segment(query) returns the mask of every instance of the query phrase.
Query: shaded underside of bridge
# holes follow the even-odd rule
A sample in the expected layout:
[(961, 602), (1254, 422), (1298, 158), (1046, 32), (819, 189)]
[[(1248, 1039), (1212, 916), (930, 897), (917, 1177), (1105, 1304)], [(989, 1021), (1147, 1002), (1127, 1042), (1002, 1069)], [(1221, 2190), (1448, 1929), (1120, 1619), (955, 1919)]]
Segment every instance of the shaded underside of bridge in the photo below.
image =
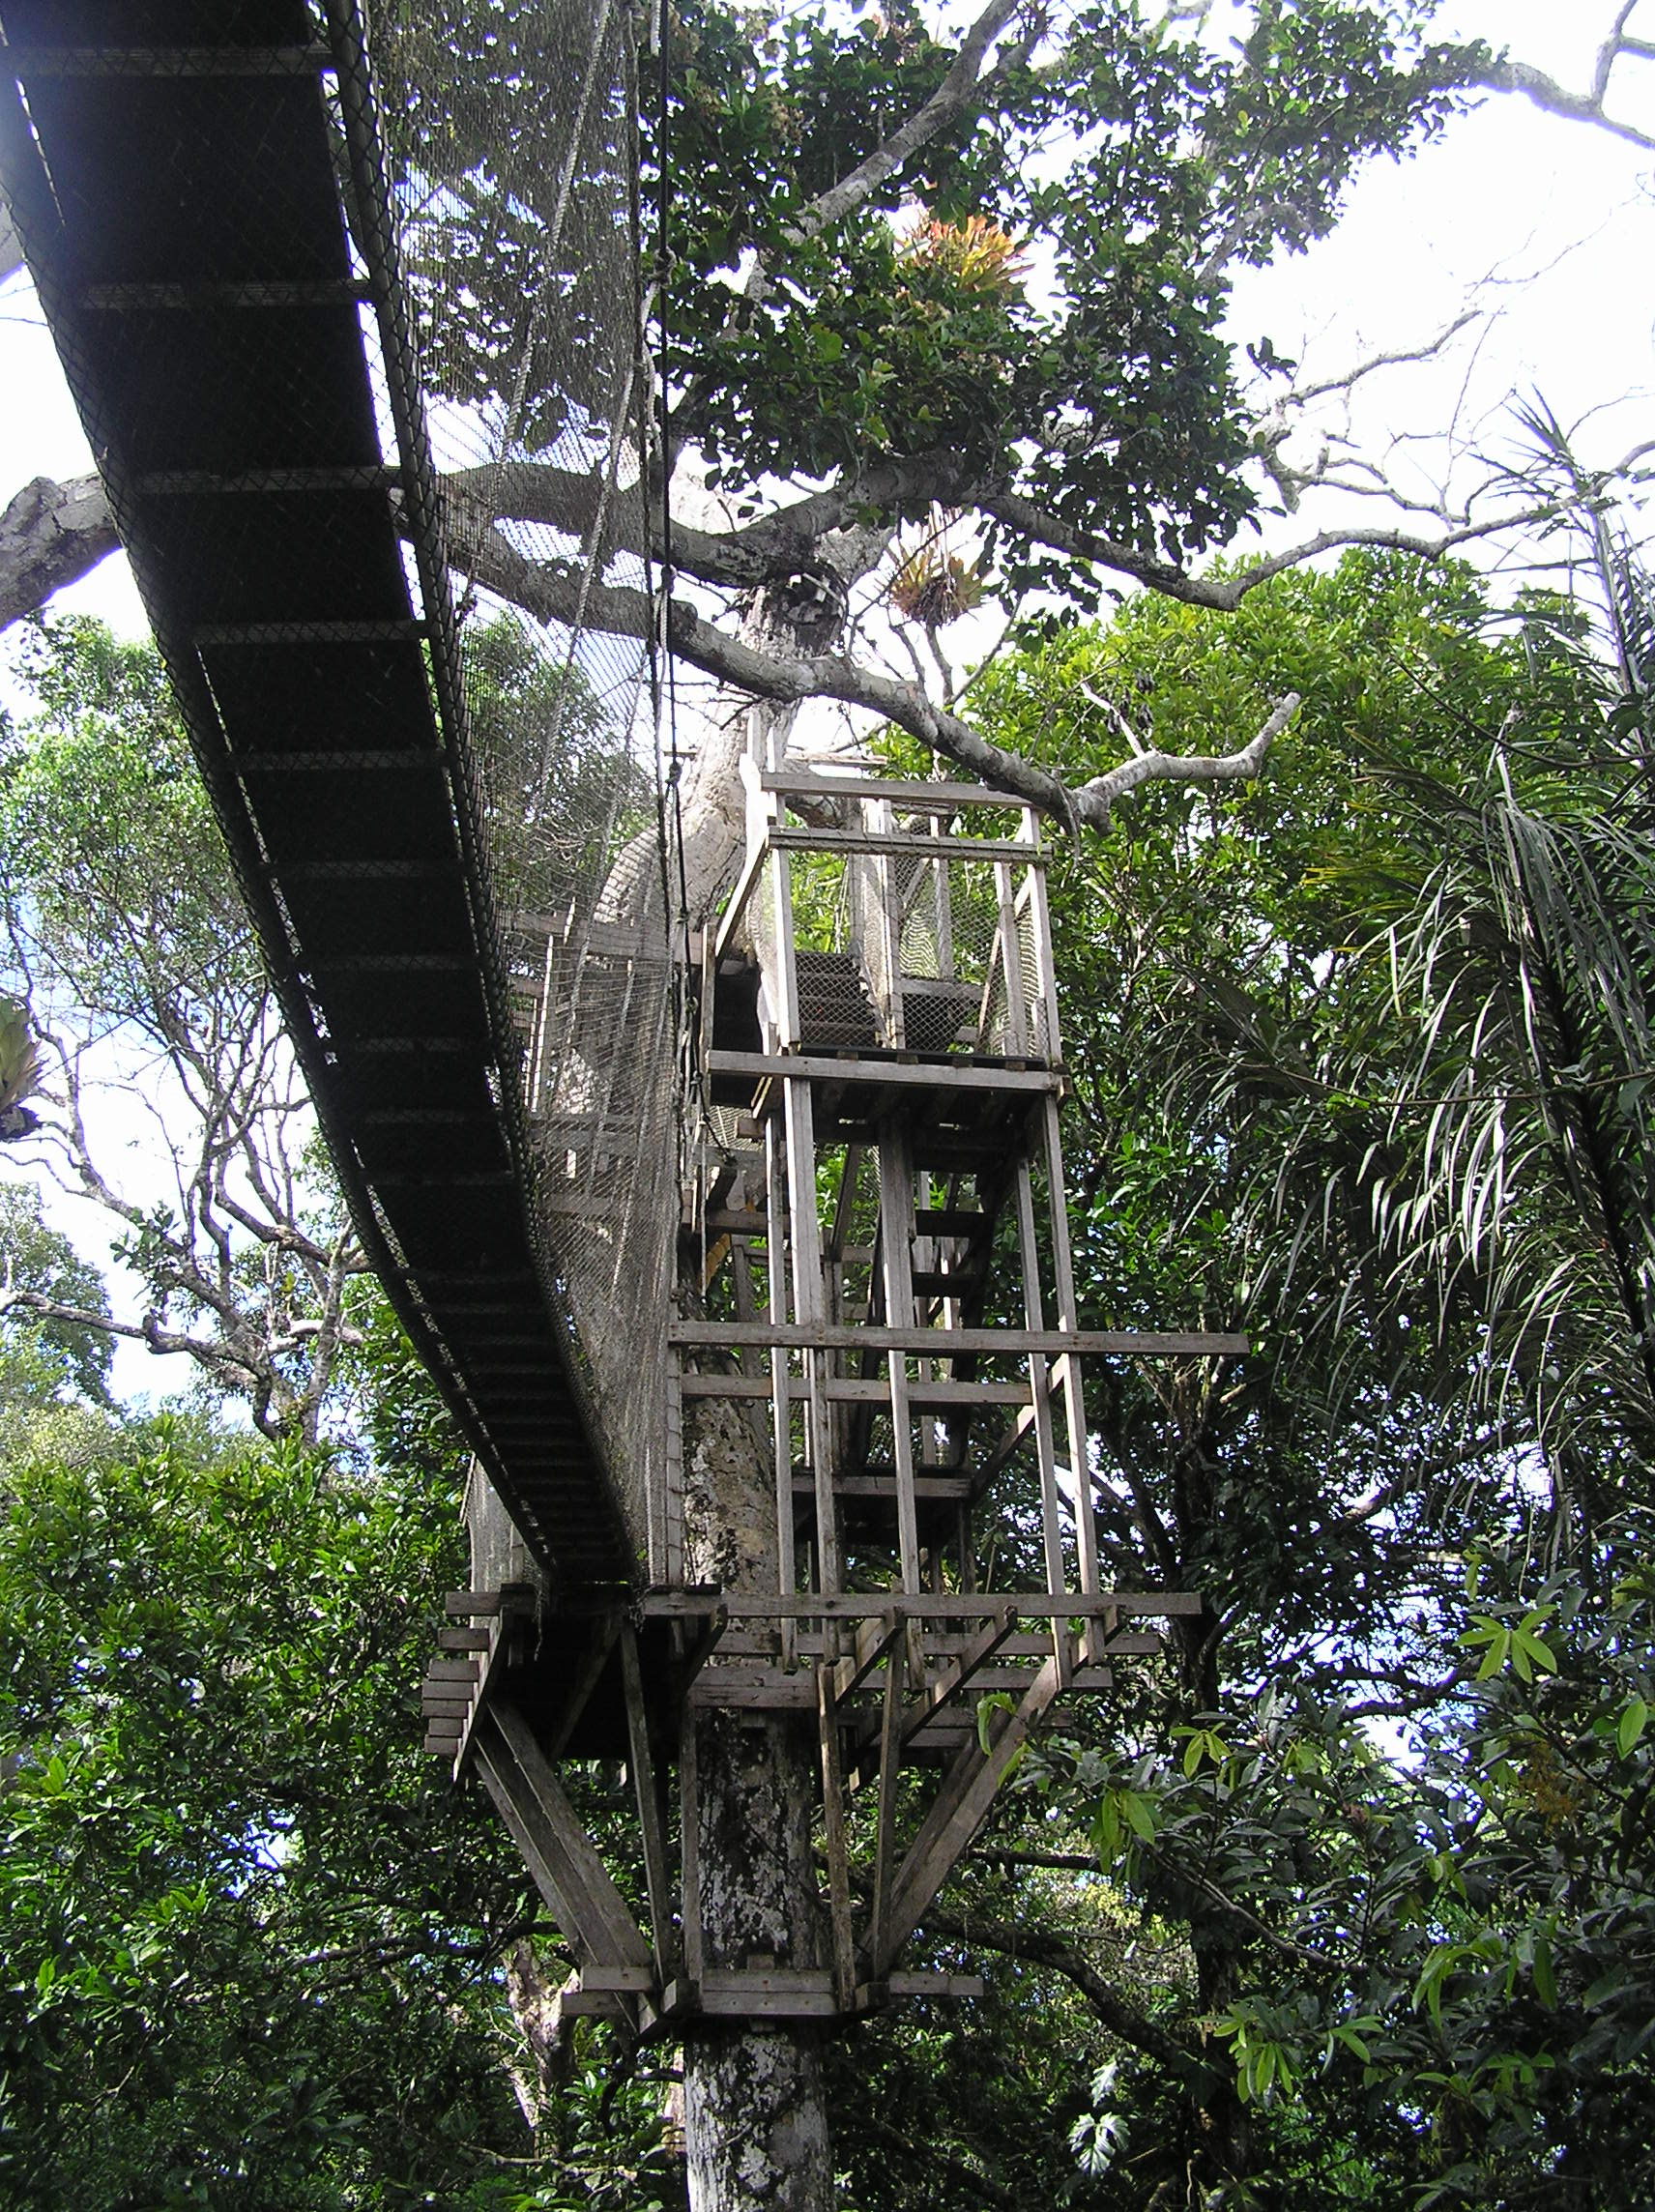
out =
[(532, 1155), (470, 755), (438, 506), (419, 408), (353, 10), (331, 5), (325, 39), (304, 0), (5, 0), (0, 175), (363, 1241), (410, 1336), (525, 1535), (564, 1589), (625, 1583), (633, 1557), (599, 1453), (535, 1211)]

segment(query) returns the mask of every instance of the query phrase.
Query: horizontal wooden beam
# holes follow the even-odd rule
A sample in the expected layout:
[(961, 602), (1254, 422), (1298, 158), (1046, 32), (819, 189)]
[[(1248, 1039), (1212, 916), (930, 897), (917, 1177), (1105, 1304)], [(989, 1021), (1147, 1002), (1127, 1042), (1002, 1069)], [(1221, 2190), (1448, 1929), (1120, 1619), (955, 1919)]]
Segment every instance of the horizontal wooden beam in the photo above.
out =
[(444, 1610), (450, 1618), (479, 1618), (505, 1612), (534, 1613), (537, 1593), (528, 1585), (508, 1585), (500, 1588), (457, 1590), (445, 1593)]
[(878, 1591), (855, 1593), (783, 1595), (700, 1588), (677, 1590), (657, 1588), (647, 1591), (638, 1602), (644, 1617), (689, 1618), (723, 1612), (733, 1618), (799, 1619), (861, 1619), (893, 1610), (910, 1619), (968, 1619), (996, 1617), (1009, 1602), (1017, 1615), (1034, 1618), (1106, 1618), (1111, 1615), (1155, 1617), (1193, 1616), (1202, 1613), (1203, 1599), (1194, 1592), (1153, 1591), (958, 1593)]
[(931, 781), (860, 775), (842, 777), (827, 776), (798, 770), (767, 770), (758, 773), (761, 790), (827, 800), (886, 799), (910, 807), (913, 812), (937, 814), (978, 805), (1008, 810), (1032, 811), (1029, 801), (983, 786), (957, 781)]
[(963, 1354), (1019, 1356), (1036, 1353), (1053, 1358), (1072, 1353), (1087, 1356), (1227, 1356), (1246, 1353), (1250, 1341), (1245, 1335), (1207, 1331), (1090, 1330), (1071, 1332), (1022, 1329), (899, 1327), (871, 1324), (853, 1325), (693, 1321), (680, 1320), (668, 1324), (668, 1343), (685, 1349), (827, 1350), (879, 1353), (902, 1353), (943, 1359)]
[[(913, 1496), (917, 1503), (963, 1505), (971, 1501), (974, 1486), (969, 1478), (960, 1475), (928, 1473), (912, 1476)], [(850, 1501), (894, 1500), (898, 1495), (897, 1477), (893, 1473), (885, 1475), (833, 1476), (831, 1486), (834, 1499)], [(796, 1502), (815, 1499), (814, 1475), (808, 1469), (795, 1471), (792, 1490)]]
[[(992, 1406), (1025, 1406), (1031, 1403), (1031, 1385), (1026, 1382), (912, 1382), (908, 1387), (910, 1408), (924, 1410)], [(684, 1398), (771, 1400), (774, 1385), (770, 1377), (688, 1372), (680, 1378)], [(824, 1385), (828, 1402), (888, 1406), (891, 1392), (887, 1380), (828, 1377)], [(790, 1400), (806, 1400), (809, 1389), (801, 1377), (782, 1378), (783, 1385)]]
[(1044, 852), (1032, 843), (1004, 840), (985, 840), (963, 835), (930, 835), (897, 831), (887, 833), (805, 827), (798, 830), (783, 827), (770, 829), (766, 841), (771, 850), (830, 854), (880, 855), (938, 858), (956, 860), (1002, 861), (1027, 865), (1043, 861)]
[(864, 1085), (900, 1089), (966, 1091), (1001, 1094), (1060, 1094), (1064, 1087), (1062, 1073), (1056, 1069), (977, 1065), (965, 1056), (922, 1062), (845, 1059), (802, 1053), (775, 1055), (713, 1049), (706, 1058), (711, 1076), (732, 1075), (754, 1080), (806, 1079), (813, 1082)]

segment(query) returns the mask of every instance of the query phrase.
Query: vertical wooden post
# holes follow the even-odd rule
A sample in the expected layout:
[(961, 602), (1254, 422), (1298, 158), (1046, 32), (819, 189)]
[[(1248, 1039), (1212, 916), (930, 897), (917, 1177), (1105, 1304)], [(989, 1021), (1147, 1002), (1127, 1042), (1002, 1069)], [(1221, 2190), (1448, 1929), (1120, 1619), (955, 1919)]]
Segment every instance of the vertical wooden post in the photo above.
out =
[[(886, 1045), (899, 1051), (906, 1048), (906, 1029), (901, 975), (902, 898), (893, 857), (887, 851), (877, 856), (874, 862), (879, 913), (886, 1003), (883, 1008)], [(893, 807), (887, 799), (867, 802), (866, 813), (869, 825), (876, 834), (890, 835), (894, 829)]]
[(891, 1884), (893, 1873), (896, 1783), (901, 1752), (901, 1723), (903, 1711), (904, 1643), (898, 1643), (891, 1647), (886, 1662), (882, 1718), (874, 1890), (868, 1950), (875, 1962), (887, 1957)]
[(630, 1620), (621, 1623), (620, 1649), (628, 1735), (629, 1759), (640, 1819), (657, 1992), (664, 1990), (674, 1971), (675, 1954), (669, 1902), (666, 1851), (653, 1761), (651, 1751), (636, 1632)]
[[(1055, 1441), (1052, 1419), (1048, 1364), (1045, 1354), (1031, 1353), (1028, 1359), (1042, 1504), (1042, 1527), (1049, 1594), (1060, 1596), (1067, 1586), (1061, 1541), (1060, 1501), (1057, 1481)], [(1044, 1329), (1031, 1170), (1026, 1158), (1019, 1161), (1016, 1176), (1016, 1195), (1020, 1254), (1024, 1283), (1025, 1325), (1033, 1332)], [(1055, 1660), (1060, 1681), (1066, 1683), (1071, 1666), (1069, 1640), (1063, 1621), (1054, 1615), (1052, 1629)]]
[(1040, 1015), (1038, 1044), (1042, 1056), (1054, 1066), (1061, 1064), (1061, 1049), (1056, 975), (1044, 860), (1038, 850), (1039, 823), (1033, 809), (1027, 809), (1019, 836), (1031, 847), (1024, 895), (1029, 916)]
[[(935, 913), (939, 979), (951, 980), (955, 972), (955, 955), (948, 856), (940, 853), (934, 861), (935, 879)], [(932, 835), (939, 838), (946, 833), (951, 817), (934, 815), (929, 819)]]
[[(1078, 1557), (1081, 1589), (1089, 1595), (1096, 1594), (1102, 1586), (1089, 1454), (1089, 1447), (1080, 1355), (1070, 1353), (1059, 1360), (1074, 1487)], [(1060, 1144), (1060, 1115), (1057, 1100), (1049, 1096), (1044, 1103), (1043, 1129), (1051, 1211), (1058, 1329), (1070, 1335), (1078, 1331), (1078, 1310)], [(1087, 1617), (1082, 1649), (1088, 1663), (1096, 1663), (1105, 1632), (1095, 1616)]]
[(999, 910), (999, 933), (1007, 1007), (1007, 1056), (1021, 1059), (1029, 1054), (1029, 1031), (1019, 926), (1011, 866), (1005, 861), (994, 862)]
[(833, 1983), (836, 2005), (841, 2012), (850, 2012), (855, 2001), (855, 1947), (852, 1922), (845, 1816), (845, 1796), (834, 1689), (835, 1662), (827, 1658), (817, 1665), (818, 1704), (825, 1839), (828, 1859)]
[[(809, 1079), (789, 1076), (784, 1083), (794, 1320), (802, 1327), (820, 1330), (825, 1324), (821, 1230), (817, 1205), (813, 1104)], [(835, 1593), (842, 1586), (832, 1478), (832, 1433), (825, 1372), (826, 1354), (819, 1349), (806, 1349), (802, 1355), (806, 1395), (806, 1434), (815, 1490), (818, 1578), (823, 1592)]]
[[(777, 1564), (778, 1595), (791, 1598), (797, 1587), (793, 1481), (793, 1430), (789, 1353), (778, 1345), (770, 1346), (771, 1431), (777, 1521)], [(767, 1213), (767, 1317), (773, 1327), (787, 1320), (786, 1265), (785, 1261), (787, 1187), (783, 1137), (775, 1115), (766, 1121)], [(780, 1623), (782, 1664), (791, 1671), (796, 1659), (796, 1624), (789, 1618)]]
[[(897, 1329), (915, 1325), (911, 1261), (914, 1229), (912, 1150), (906, 1125), (895, 1118), (881, 1127), (878, 1153), (880, 1215), (887, 1322)], [(890, 1414), (892, 1425), (899, 1553), (904, 1592), (918, 1593), (920, 1582), (910, 1403), (906, 1354), (893, 1351), (888, 1356)]]

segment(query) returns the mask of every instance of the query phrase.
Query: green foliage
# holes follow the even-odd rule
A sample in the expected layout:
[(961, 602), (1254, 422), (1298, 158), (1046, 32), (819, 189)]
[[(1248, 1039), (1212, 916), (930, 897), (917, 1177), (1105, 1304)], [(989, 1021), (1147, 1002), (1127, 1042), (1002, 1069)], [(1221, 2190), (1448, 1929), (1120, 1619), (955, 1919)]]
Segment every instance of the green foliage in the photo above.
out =
[[(1176, 2200), (1193, 2179), (1211, 2203), (1637, 2207), (1655, 2186), (1649, 2068), (1655, 1881), (1644, 1817), (1655, 1628), (1647, 1609), (1652, 1455), (1644, 1376), (1648, 1148), (1641, 1121), (1651, 988), (1646, 695), (1636, 644), (1651, 598), (1633, 560), (1608, 544), (1609, 631), (1543, 595), (1502, 618), (1469, 572), (1351, 554), (1330, 572), (1278, 578), (1225, 621), (1152, 599), (993, 667), (976, 692), (989, 734), (1084, 774), (1120, 758), (1121, 730), (1174, 752), (1224, 749), (1292, 687), (1305, 705), (1257, 784), (1140, 792), (1107, 837), (1054, 855), (1054, 908), (1071, 1097), (1065, 1142), (1086, 1324), (1243, 1327), (1256, 1348), (1247, 1362), (1089, 1376), (1104, 1558), (1122, 1586), (1161, 1581), (1204, 1595), (1164, 1674), (1118, 1685), (1116, 1706), (1029, 1755), (1002, 1839), (1038, 1850), (1092, 1851), (1144, 1931), (1176, 1930), (1189, 1980), (1125, 2005), (1101, 2057), (1137, 2056), (1076, 2118), (1076, 2159), (1134, 2206)], [(1502, 1168), (1477, 1143), (1497, 1104)]]
[(0, 1525), (0, 2204), (94, 2212), (133, 2204), (224, 2208), (648, 2203), (659, 2088), (609, 2079), (602, 2029), (577, 2046), (567, 2082), (544, 2084), (537, 2144), (525, 2129), (507, 2067), (535, 2068), (506, 1999), (501, 1962), (535, 1923), (536, 1904), (511, 1843), (473, 1794), (452, 1795), (421, 1749), (418, 1684), (433, 1633), (430, 1597), (459, 1572), (451, 1492), (416, 1468), (358, 1478), (299, 1453), (213, 1438), (169, 1421), (129, 1430), (92, 1466), (13, 1465)]
[(41, 944), (83, 1007), (112, 1020), (133, 1022), (162, 1042), (167, 1023), (192, 1028), (211, 1021), (216, 1004), (262, 993), (261, 966), (216, 823), (152, 646), (122, 642), (90, 618), (37, 623), (20, 655), (20, 674), (39, 701), (39, 714), (10, 732), (0, 762), (0, 891), (11, 914), (26, 912)]
[[(643, 57), (645, 196), (665, 198), (673, 268), (665, 317), (675, 432), (699, 448), (714, 482), (750, 495), (767, 480), (862, 472), (882, 459), (943, 455), (955, 479), (1012, 484), (1054, 515), (1150, 556), (1177, 560), (1227, 539), (1256, 504), (1243, 474), (1252, 447), (1230, 340), (1221, 332), (1233, 260), (1263, 263), (1329, 230), (1356, 168), (1377, 154), (1406, 155), (1455, 113), (1485, 49), (1427, 42), (1412, 0), (1306, 0), (1249, 8), (1234, 47), (1148, 19), (1135, 0), (1099, 0), (1026, 18), (981, 100), (883, 178), (853, 212), (801, 235), (805, 213), (940, 89), (954, 50), (910, 0), (886, 8), (732, 8), (717, 0), (683, 0), (663, 16), (668, 119), (665, 142)], [(561, 335), (532, 313), (562, 171), (554, 152), (579, 91), (570, 26), (538, 0), (448, 0), (436, 9), (385, 0), (371, 12), (399, 192), (415, 214), (412, 264), (423, 346), (439, 387), (476, 404), (508, 405), (531, 451), (584, 415), (608, 419), (604, 332), (613, 314), (613, 218), (604, 164), (581, 165), (566, 211)], [(914, 208), (924, 223), (987, 223), (1027, 248), (1039, 282), (976, 281), (981, 266), (912, 247)], [(1034, 549), (1004, 520), (989, 532), (997, 581), (1090, 594), (1085, 566)], [(740, 299), (725, 280), (754, 252), (768, 257), (776, 280)], [(490, 134), (488, 97), (508, 90), (515, 125), (508, 144)], [(943, 489), (927, 482), (909, 516)]]
[[(109, 1338), (88, 1324), (38, 1316), (15, 1306), (0, 1320), (7, 1357), (15, 1362), (0, 1389), (0, 1406), (11, 1412), (43, 1396), (53, 1401), (70, 1393), (95, 1405), (107, 1405), (112, 1346)], [(25, 1185), (0, 1185), (0, 1265), (7, 1289), (36, 1292), (65, 1306), (106, 1317), (110, 1309), (99, 1270), (77, 1254), (67, 1237), (45, 1224), (38, 1193)]]

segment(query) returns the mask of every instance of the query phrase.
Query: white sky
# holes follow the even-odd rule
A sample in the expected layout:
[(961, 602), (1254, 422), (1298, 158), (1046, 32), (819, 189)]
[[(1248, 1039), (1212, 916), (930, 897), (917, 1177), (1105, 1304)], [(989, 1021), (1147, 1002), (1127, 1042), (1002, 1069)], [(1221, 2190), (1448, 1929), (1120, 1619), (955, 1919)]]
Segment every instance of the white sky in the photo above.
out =
[[(1336, 373), (1368, 352), (1425, 340), (1459, 310), (1470, 286), (1497, 273), (1500, 313), (1476, 356), (1386, 372), (1367, 386), (1357, 424), (1371, 451), (1397, 434), (1440, 431), (1456, 414), (1497, 441), (1499, 410), (1509, 393), (1542, 393), (1566, 424), (1590, 417), (1580, 443), (1587, 460), (1604, 462), (1654, 433), (1651, 268), (1655, 266), (1655, 158), (1602, 133), (1542, 113), (1525, 100), (1504, 95), (1451, 128), (1444, 141), (1406, 164), (1379, 164), (1357, 186), (1340, 232), (1307, 255), (1238, 282), (1232, 323), (1240, 338), (1263, 336), (1322, 374)], [(0, 503), (32, 476), (73, 477), (90, 469), (90, 457), (26, 278), (0, 285)], [(1611, 0), (1444, 0), (1435, 35), (1485, 38), (1578, 90), (1588, 85), (1595, 49), (1613, 13)], [(114, 1091), (97, 1133), (141, 1200), (162, 1195), (147, 1116)], [(123, 561), (116, 559), (59, 597), (58, 606), (96, 613), (124, 632), (140, 633), (143, 618)], [(1611, 113), (1655, 131), (1655, 64), (1622, 62), (1611, 97)], [(136, 1346), (118, 1353), (117, 1382), (125, 1391), (180, 1388), (185, 1379)], [(90, 1255), (108, 1262), (103, 1220), (85, 1203), (55, 1203), (52, 1214)], [(1321, 509), (1270, 530), (1271, 542), (1288, 542), (1331, 519), (1386, 520), (1364, 502), (1331, 514)], [(133, 1310), (117, 1277), (111, 1280), (119, 1309)]]

